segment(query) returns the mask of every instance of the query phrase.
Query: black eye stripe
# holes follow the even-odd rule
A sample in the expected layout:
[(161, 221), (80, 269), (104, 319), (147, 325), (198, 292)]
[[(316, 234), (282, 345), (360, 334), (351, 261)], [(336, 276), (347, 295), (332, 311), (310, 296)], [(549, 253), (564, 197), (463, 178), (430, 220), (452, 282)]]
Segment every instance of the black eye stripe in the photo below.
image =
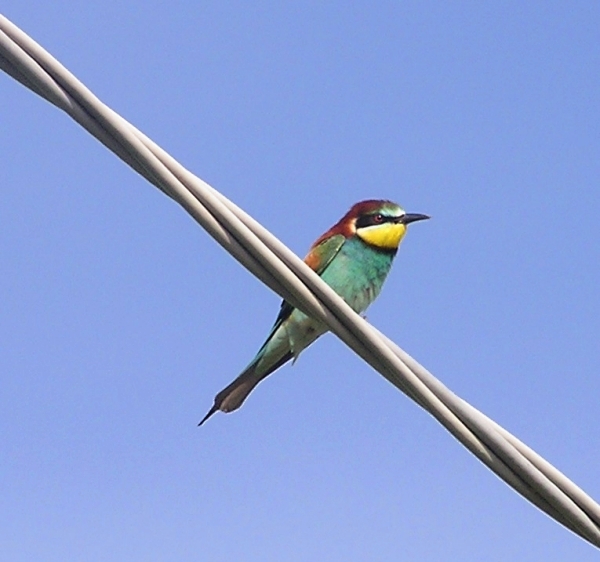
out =
[(374, 214), (364, 215), (359, 217), (356, 222), (356, 228), (362, 228), (370, 226), (373, 226), (396, 221), (398, 217), (389, 216), (383, 215), (380, 213), (376, 213)]

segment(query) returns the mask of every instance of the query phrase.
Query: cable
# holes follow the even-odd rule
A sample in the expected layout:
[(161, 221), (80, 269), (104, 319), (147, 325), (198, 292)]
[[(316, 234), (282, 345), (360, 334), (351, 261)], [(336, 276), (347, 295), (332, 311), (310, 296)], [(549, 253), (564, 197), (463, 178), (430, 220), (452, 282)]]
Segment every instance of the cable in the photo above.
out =
[(600, 547), (600, 505), (544, 459), (504, 429), (449, 390), (420, 364), (358, 315), (300, 259), (259, 223), (213, 188), (192, 174), (146, 136), (104, 104), (55, 59), (22, 31), (0, 14), (0, 68), (22, 84), (65, 112), (142, 176), (178, 203), (226, 250), (261, 281), (293, 305), (327, 324), (331, 331), (390, 382), (432, 415), (462, 444), (509, 485), (544, 512), (593, 545)]

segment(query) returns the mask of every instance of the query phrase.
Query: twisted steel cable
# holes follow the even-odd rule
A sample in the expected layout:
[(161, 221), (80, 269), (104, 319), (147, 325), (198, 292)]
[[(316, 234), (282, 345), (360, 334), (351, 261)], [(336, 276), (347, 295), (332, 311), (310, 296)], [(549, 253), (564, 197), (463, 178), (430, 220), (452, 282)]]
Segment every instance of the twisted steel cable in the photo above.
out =
[(544, 512), (593, 545), (600, 547), (600, 506), (582, 490), (544, 459), (507, 431), (449, 390), (420, 364), (358, 315), (300, 259), (259, 223), (217, 191), (187, 170), (151, 140), (99, 100), (61, 64), (10, 21), (0, 14), (0, 68), (25, 86), (65, 112), (147, 180), (181, 205), (209, 234), (253, 274), (290, 303), (323, 322), (345, 343), (390, 382), (432, 415), (462, 444), (509, 485)]

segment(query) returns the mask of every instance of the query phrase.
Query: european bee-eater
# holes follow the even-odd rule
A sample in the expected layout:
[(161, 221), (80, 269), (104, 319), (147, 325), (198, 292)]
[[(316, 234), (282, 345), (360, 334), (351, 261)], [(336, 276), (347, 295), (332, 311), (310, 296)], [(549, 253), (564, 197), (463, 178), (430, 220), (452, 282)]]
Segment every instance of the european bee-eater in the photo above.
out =
[[(430, 218), (426, 215), (406, 213), (400, 206), (388, 200), (366, 200), (356, 204), (332, 227), (314, 242), (304, 261), (312, 269), (343, 298), (354, 311), (361, 314), (378, 295), (389, 272), (400, 243), (406, 232), (408, 224)], [(265, 342), (245, 370), (230, 384), (215, 396), (214, 404), (199, 424), (200, 426), (217, 411), (230, 412), (240, 407), (249, 394), (259, 382), (291, 359), (297, 359), (301, 351), (327, 331), (327, 327), (321, 322), (306, 315), (283, 300), (279, 314)]]

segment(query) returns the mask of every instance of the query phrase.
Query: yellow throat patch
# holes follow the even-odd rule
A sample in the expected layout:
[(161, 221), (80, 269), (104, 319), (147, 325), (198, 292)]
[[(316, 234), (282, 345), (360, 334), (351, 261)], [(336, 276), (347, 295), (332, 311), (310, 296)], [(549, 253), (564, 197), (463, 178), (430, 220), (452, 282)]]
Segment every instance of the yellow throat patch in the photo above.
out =
[(357, 229), (356, 233), (363, 241), (372, 246), (383, 249), (389, 250), (393, 250), (397, 249), (406, 232), (406, 225), (394, 223), (385, 223), (385, 224), (369, 226), (363, 228)]

